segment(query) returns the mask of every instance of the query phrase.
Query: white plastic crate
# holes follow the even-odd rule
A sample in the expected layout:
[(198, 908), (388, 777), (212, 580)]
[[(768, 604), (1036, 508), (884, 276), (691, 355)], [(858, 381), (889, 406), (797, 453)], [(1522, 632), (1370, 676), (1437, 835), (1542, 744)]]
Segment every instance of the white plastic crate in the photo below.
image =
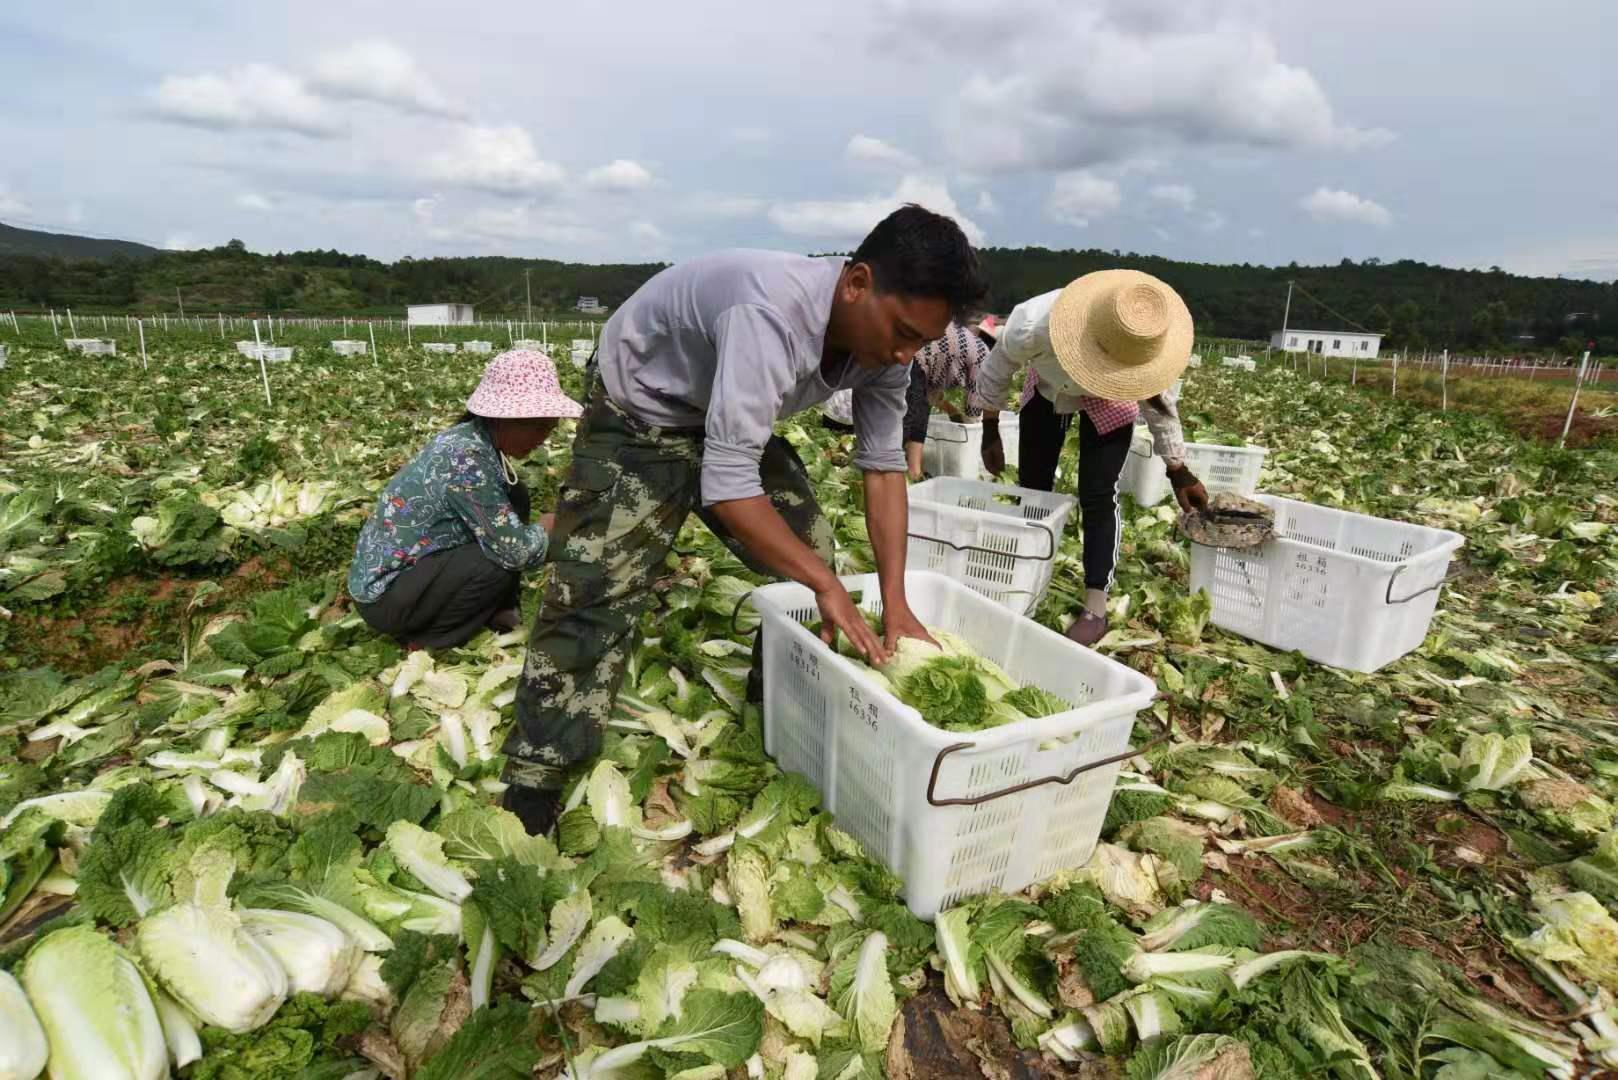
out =
[(571, 339), (570, 358), (573, 365), (577, 368), (581, 369), (585, 367), (596, 348), (594, 340), (590, 339)]
[[(952, 421), (942, 413), (934, 412), (929, 416), (927, 437), (923, 450), (923, 469), (931, 477), (977, 478), (981, 469), (982, 423), (959, 423)], [(1002, 442), (1006, 433), (1002, 427)]]
[(513, 343), (512, 348), (519, 350), (525, 350), (542, 352), (546, 352), (547, 348), (545, 344), (538, 339), (516, 339)]
[(235, 344), (238, 353), (249, 358), (256, 358), (259, 345), (253, 341), (249, 340), (238, 340)]
[(482, 354), (489, 354), (493, 352), (493, 343), (489, 341), (483, 341), (471, 340), (463, 343), (462, 350), (469, 353)]
[(1188, 367), (1193, 368), (1199, 368), (1202, 363), (1202, 359), (1200, 355), (1194, 353), (1190, 355), (1188, 362)]
[(450, 342), (428, 342), (423, 345), (424, 350), (431, 353), (452, 353), (456, 352), (458, 347), (456, 343)]
[[(821, 642), (805, 625), (819, 618), (812, 591), (793, 582), (764, 586), (751, 595), (762, 617), (765, 747), (784, 769), (801, 773), (816, 785), (837, 822), (905, 881), (905, 902), (924, 920), (964, 898), (994, 891), (1015, 892), (1090, 860), (1108, 806), (1121, 756), (1127, 756), (1134, 716), (1150, 703), (1157, 689), (1151, 679), (995, 604), (967, 587), (936, 573), (910, 572), (905, 576), (909, 605), (921, 622), (957, 633), (1021, 684), (1034, 684), (1077, 705), (1074, 710), (974, 734), (934, 728)], [(878, 578), (868, 575), (842, 579), (863, 609), (881, 612)]]
[[(1267, 448), (1255, 446), (1233, 447), (1212, 444), (1186, 443), (1186, 463), (1211, 494), (1224, 492), (1250, 496), (1256, 491)], [(1138, 505), (1145, 507), (1153, 506), (1167, 498), (1171, 492), (1164, 460), (1153, 452), (1153, 442), (1148, 429), (1137, 426), (1119, 486), (1120, 491), (1130, 494)]]
[(1251, 372), (1256, 370), (1256, 363), (1251, 357), (1245, 356), (1227, 357), (1222, 358), (1223, 367), (1238, 369)]
[(1294, 650), (1319, 663), (1364, 673), (1376, 671), (1419, 646), (1426, 635), (1449, 564), (1465, 539), (1455, 532), (1388, 520), (1269, 495), (1255, 496), (1276, 511), (1276, 539), (1256, 549), (1237, 551), (1192, 545), (1190, 588), (1206, 588), (1213, 599), (1213, 624), (1277, 649)]
[(76, 351), (86, 355), (116, 355), (116, 342), (108, 339), (90, 338), (64, 338), (64, 343), (70, 351)]
[(2, 370), (6, 367), (8, 356), (7, 347), (0, 343), (0, 370)]
[(293, 358), (294, 348), (289, 346), (271, 346), (265, 345), (260, 351), (265, 362), (287, 362)]
[(1019, 615), (1034, 611), (1050, 583), (1061, 538), (1076, 504), (1075, 497), (970, 479), (937, 477), (909, 487), (908, 569), (944, 573)]
[(331, 348), (337, 355), (344, 356), (365, 355), (369, 350), (368, 342), (361, 340), (347, 340), (337, 339), (330, 342)]

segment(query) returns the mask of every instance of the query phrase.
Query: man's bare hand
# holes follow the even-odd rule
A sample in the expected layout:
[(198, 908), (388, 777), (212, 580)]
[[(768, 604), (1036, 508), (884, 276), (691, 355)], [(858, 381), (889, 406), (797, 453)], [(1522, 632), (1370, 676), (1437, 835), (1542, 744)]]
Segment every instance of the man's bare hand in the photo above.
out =
[(914, 637), (934, 645), (938, 645), (922, 624), (907, 607), (899, 608), (888, 607), (884, 613), (884, 645), (889, 652), (895, 651), (901, 638)]
[(554, 512), (539, 515), (539, 524), (547, 534), (554, 532), (556, 520), (556, 516)]
[(874, 666), (886, 663), (889, 658), (889, 652), (873, 631), (845, 588), (840, 583), (815, 594), (822, 621), (820, 637), (829, 646), (835, 646), (836, 633), (841, 632), (868, 663)]

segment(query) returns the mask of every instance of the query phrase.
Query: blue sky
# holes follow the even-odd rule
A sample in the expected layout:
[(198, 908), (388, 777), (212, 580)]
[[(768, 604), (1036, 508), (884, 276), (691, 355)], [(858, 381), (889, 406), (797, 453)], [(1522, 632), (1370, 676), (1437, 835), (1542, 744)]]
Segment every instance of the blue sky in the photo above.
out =
[(592, 261), (672, 259), (735, 243), (806, 251), (845, 248), (901, 199), (956, 214), (984, 244), (1117, 248), (1217, 262), (1316, 263), (1374, 256), (1611, 279), (1618, 277), (1618, 141), (1601, 84), (1618, 39), (1608, 0), (1416, 0), (1324, 4), (1313, 0), (830, 0), (805, 8), (719, 0), (581, 5), (285, 2), (265, 5), (10, 2), (0, 24), (0, 219), (170, 246), (211, 246), (237, 236), (257, 250), (332, 247), (381, 257), (495, 253)]

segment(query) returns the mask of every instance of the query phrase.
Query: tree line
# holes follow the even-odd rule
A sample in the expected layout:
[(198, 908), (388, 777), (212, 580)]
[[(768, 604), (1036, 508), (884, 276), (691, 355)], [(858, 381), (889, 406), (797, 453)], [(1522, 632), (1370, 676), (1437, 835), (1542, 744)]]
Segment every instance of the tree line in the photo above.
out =
[[(1446, 348), (1506, 354), (1534, 350), (1618, 352), (1618, 284), (1512, 275), (1499, 269), (1459, 270), (1412, 261), (1345, 260), (1334, 266), (1203, 264), (1117, 251), (984, 248), (980, 254), (991, 283), (988, 307), (999, 312), (1092, 270), (1126, 266), (1152, 273), (1173, 285), (1187, 300), (1202, 335), (1264, 340), (1281, 325), (1288, 282), (1296, 282), (1289, 321), (1292, 327), (1327, 330), (1365, 329), (1385, 334), (1386, 348)], [(398, 314), (407, 303), (468, 302), (484, 317), (518, 317), (526, 310), (525, 271), (535, 311), (569, 311), (580, 295), (596, 296), (610, 308), (621, 303), (665, 264), (583, 264), (499, 257), (401, 259), (391, 263), (332, 250), (258, 254), (235, 240), (215, 249), (96, 260), (21, 254), (0, 256), (0, 307), (33, 310), (70, 307), (84, 312), (173, 311), (182, 300), (191, 311), (268, 312), (283, 314)]]

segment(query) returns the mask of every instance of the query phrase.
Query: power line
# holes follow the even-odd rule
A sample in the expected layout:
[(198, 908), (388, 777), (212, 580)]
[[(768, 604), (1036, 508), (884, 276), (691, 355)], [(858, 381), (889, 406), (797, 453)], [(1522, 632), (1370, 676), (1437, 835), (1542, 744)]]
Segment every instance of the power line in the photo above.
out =
[(1300, 284), (1294, 283), (1298, 291), (1313, 300), (1320, 307), (1352, 327), (1368, 334), (1379, 334), (1383, 332), (1370, 330), (1361, 324), (1337, 311), (1310, 293)]

